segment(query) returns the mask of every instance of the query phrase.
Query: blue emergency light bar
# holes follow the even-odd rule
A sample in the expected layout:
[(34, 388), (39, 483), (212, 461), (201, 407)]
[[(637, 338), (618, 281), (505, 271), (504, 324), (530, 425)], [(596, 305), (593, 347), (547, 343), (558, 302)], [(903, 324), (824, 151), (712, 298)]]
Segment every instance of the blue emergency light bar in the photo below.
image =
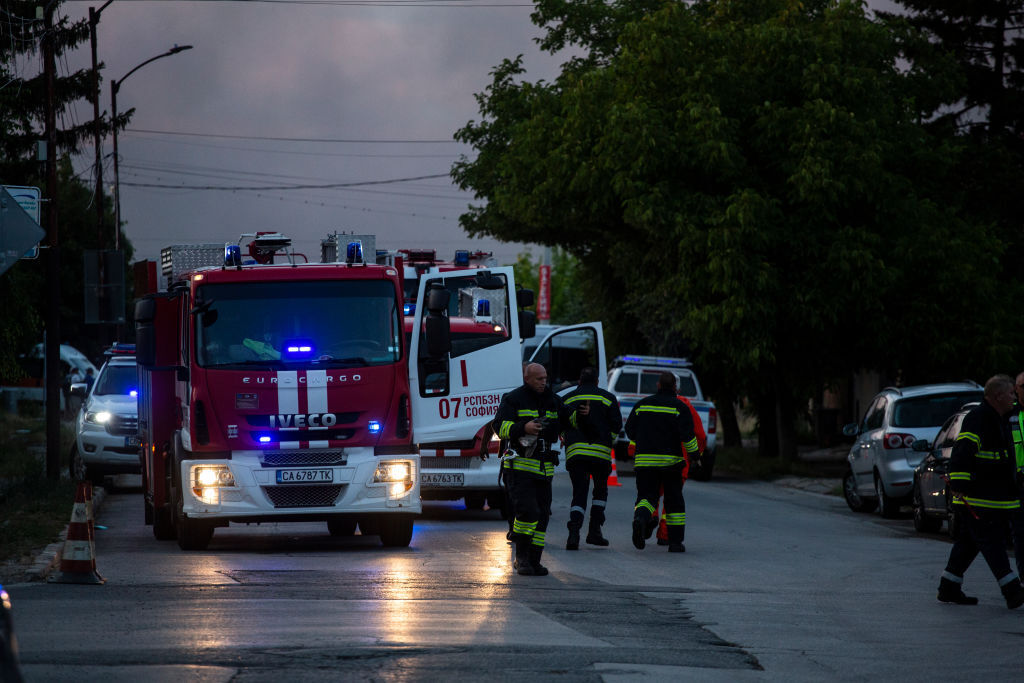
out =
[(225, 247), (224, 266), (240, 266), (242, 262), (240, 245), (234, 244), (226, 244)]
[(684, 358), (662, 357), (638, 355), (627, 355), (617, 357), (613, 363), (614, 368), (624, 365), (637, 365), (663, 367), (691, 367), (693, 363), (688, 359)]
[(359, 263), (363, 263), (363, 253), (362, 242), (355, 241), (348, 243), (346, 250), (346, 263), (350, 264)]
[(287, 340), (284, 345), (284, 356), (288, 359), (298, 360), (311, 358), (316, 351), (315, 346), (311, 340), (305, 339)]
[(477, 308), (477, 316), (491, 316), (490, 304), (490, 300), (483, 299), (478, 301)]
[(470, 266), (470, 252), (467, 250), (456, 250), (453, 262), (455, 266)]

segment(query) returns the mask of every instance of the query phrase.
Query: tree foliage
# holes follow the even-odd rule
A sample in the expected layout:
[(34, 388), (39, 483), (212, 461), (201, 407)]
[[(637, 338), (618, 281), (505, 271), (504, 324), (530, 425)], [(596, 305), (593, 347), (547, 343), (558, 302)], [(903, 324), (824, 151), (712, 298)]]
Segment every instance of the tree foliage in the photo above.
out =
[[(992, 268), (1001, 256), (1001, 245), (990, 227), (963, 213), (944, 191), (962, 150), (957, 140), (934, 135), (923, 125), (914, 93), (924, 90), (925, 74), (902, 68), (896, 31), (866, 16), (861, 4), (846, 1), (710, 0), (689, 5), (667, 1), (624, 20), (611, 5), (605, 22), (595, 5), (561, 5), (551, 45), (601, 35), (597, 60), (573, 59), (553, 83), (525, 82), (520, 59), (506, 60), (494, 70), (492, 84), (478, 98), (482, 120), (469, 122), (456, 136), (476, 148), (476, 160), (461, 159), (452, 169), (455, 180), (488, 201), (463, 215), (462, 224), (471, 234), (558, 245), (580, 259), (582, 269), (608, 292), (609, 314), (635, 332), (637, 344), (662, 353), (686, 339), (717, 396), (749, 395), (779, 427), (779, 450), (792, 453), (795, 411), (822, 385), (861, 367), (908, 368), (927, 375), (931, 356), (983, 364), (1002, 353), (1001, 343), (988, 337), (945, 337), (925, 352), (913, 331), (926, 329), (956, 311), (971, 334), (993, 323), (987, 299), (997, 290)], [(615, 35), (615, 50), (607, 48), (608, 26)]]

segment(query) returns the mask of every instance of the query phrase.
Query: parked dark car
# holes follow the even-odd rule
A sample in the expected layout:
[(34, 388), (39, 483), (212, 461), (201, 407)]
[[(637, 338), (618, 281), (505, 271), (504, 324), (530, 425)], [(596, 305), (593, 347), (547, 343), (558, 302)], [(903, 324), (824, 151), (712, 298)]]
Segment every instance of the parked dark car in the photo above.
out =
[(938, 532), (945, 521), (949, 534), (955, 538), (962, 523), (962, 506), (954, 506), (947, 482), (951, 452), (960, 430), (965, 415), (979, 403), (968, 403), (944, 422), (933, 443), (929, 444), (926, 440), (918, 440), (912, 445), (913, 450), (926, 453), (925, 457), (915, 469), (912, 492), (913, 517), (915, 529), (920, 532), (931, 533)]

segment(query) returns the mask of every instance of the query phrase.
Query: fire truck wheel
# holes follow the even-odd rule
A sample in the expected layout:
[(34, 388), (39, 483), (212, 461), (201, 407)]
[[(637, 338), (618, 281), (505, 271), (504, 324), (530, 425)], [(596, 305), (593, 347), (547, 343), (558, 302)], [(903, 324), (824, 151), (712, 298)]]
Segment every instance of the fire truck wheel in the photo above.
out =
[(153, 535), (158, 540), (175, 540), (177, 536), (175, 527), (169, 507), (165, 506), (161, 508), (153, 510)]
[(382, 542), (385, 547), (406, 547), (410, 544), (413, 532), (413, 520), (412, 516), (406, 515), (386, 515), (380, 522), (379, 534)]
[(172, 491), (174, 510), (174, 527), (179, 547), (183, 550), (205, 550), (211, 540), (214, 529), (213, 524), (188, 519), (183, 512), (183, 503), (180, 492), (176, 487)]
[(465, 505), (467, 510), (482, 510), (486, 501), (486, 497), (484, 493), (470, 493), (465, 495), (464, 499)]
[(362, 517), (358, 523), (361, 534), (365, 536), (370, 535), (380, 535), (380, 524), (377, 519), (370, 517)]
[(351, 536), (355, 535), (356, 527), (356, 521), (349, 519), (340, 519), (336, 520), (330, 520), (327, 522), (328, 530), (331, 536)]

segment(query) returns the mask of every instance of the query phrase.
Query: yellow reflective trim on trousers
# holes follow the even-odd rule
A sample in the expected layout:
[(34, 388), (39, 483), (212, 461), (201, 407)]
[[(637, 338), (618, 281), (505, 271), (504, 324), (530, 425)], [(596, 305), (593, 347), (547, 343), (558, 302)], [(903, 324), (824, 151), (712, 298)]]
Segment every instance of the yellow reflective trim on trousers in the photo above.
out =
[[(1005, 501), (982, 499), (966, 496), (962, 499), (974, 507), (990, 509), (1015, 509), (1020, 507), (1020, 499), (1015, 499)], [(954, 504), (962, 504), (961, 498), (954, 498)]]
[(512, 464), (511, 469), (540, 475), (545, 473), (542, 462), (536, 459), (521, 457), (516, 457), (509, 460)]
[(666, 513), (665, 516), (666, 526), (684, 526), (686, 523), (686, 512), (682, 513)]
[(533, 535), (532, 541), (532, 545), (542, 548), (544, 547), (546, 538), (546, 532), (540, 531), (535, 531)]
[(499, 428), (499, 438), (505, 439), (509, 438), (509, 432), (514, 423), (513, 421), (503, 421)]
[(538, 521), (530, 522), (524, 522), (518, 519), (515, 519), (513, 525), (513, 533), (533, 536)]
[(980, 447), (980, 438), (976, 434), (968, 432), (961, 432), (958, 436), (956, 441), (965, 440), (971, 441)]
[(672, 466), (683, 462), (682, 456), (676, 456), (664, 454), (636, 454), (634, 462), (634, 467), (661, 467)]
[(606, 406), (611, 406), (611, 400), (605, 397), (598, 395), (593, 395), (579, 394), (569, 398), (565, 401), (566, 405), (580, 401), (596, 401), (600, 402)]
[(645, 509), (649, 511), (653, 515), (657, 514), (656, 510), (652, 504), (645, 499), (641, 499), (635, 506), (634, 510)]
[(678, 410), (674, 408), (665, 406), (641, 406), (636, 408), (637, 413), (644, 412), (676, 415), (680, 414)]

